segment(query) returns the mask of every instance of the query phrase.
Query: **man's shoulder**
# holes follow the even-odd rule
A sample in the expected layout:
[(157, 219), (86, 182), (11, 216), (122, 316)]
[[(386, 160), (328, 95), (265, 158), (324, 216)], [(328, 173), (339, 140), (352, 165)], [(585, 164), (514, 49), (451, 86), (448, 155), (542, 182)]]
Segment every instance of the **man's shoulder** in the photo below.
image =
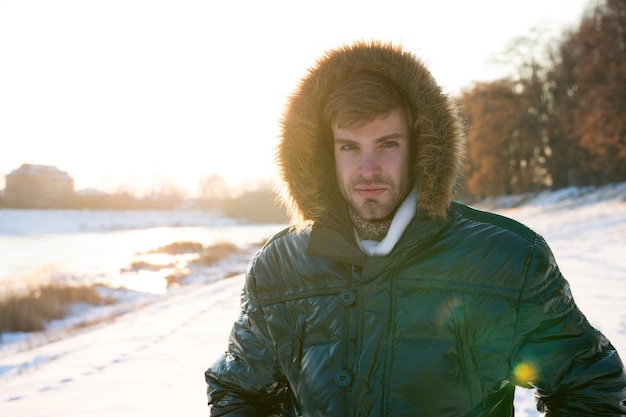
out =
[(304, 242), (308, 241), (309, 233), (305, 231), (296, 231), (291, 227), (286, 227), (273, 235), (271, 238), (266, 241), (261, 250), (261, 251), (272, 250), (279, 250), (280, 246), (285, 244), (289, 245), (293, 244), (297, 242)]
[(269, 267), (288, 264), (292, 262), (301, 262), (301, 258), (306, 255), (308, 244), (309, 234), (305, 232), (296, 232), (292, 228), (286, 227), (275, 234), (269, 239), (257, 253), (253, 261), (254, 264), (261, 264)]
[(246, 276), (246, 293), (250, 301), (258, 307), (281, 302), (298, 297), (305, 293), (314, 292), (319, 288), (324, 288), (337, 274), (333, 263), (320, 257), (312, 256), (308, 254), (309, 233), (285, 229), (275, 234), (253, 258), (248, 268)]
[(478, 209), (456, 201), (452, 203), (453, 209), (463, 218), (476, 223), (481, 223), (506, 230), (515, 234), (529, 242), (533, 242), (537, 239), (538, 234), (526, 225), (518, 221), (508, 217), (495, 213)]

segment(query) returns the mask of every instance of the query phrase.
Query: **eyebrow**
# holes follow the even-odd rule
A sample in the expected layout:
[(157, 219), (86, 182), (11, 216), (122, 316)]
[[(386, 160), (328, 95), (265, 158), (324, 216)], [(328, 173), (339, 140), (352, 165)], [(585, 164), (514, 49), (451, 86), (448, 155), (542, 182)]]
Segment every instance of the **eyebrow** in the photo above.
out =
[[(407, 136), (399, 132), (394, 132), (375, 139), (375, 143), (381, 143), (391, 139), (405, 139), (409, 140)], [(345, 144), (357, 143), (357, 141), (350, 139), (339, 137), (334, 137), (333, 139), (334, 143)]]

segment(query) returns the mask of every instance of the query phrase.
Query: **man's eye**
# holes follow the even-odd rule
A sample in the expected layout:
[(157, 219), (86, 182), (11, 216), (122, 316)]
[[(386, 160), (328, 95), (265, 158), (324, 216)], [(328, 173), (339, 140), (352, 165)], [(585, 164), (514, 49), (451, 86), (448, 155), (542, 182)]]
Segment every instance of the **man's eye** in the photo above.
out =
[(398, 142), (389, 140), (391, 141), (386, 141), (382, 143), (382, 147), (393, 147), (398, 146)]
[(355, 145), (347, 144), (340, 146), (340, 150), (345, 151), (353, 150), (357, 149)]

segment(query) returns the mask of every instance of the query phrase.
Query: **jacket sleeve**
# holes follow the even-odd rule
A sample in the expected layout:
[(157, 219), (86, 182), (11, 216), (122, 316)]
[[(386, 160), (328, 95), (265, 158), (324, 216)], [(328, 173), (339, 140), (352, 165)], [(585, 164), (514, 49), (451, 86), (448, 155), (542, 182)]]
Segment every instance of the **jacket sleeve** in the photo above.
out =
[(228, 343), (228, 350), (218, 358), (216, 362), (206, 370), (205, 375), (207, 386), (208, 403), (211, 407), (211, 416), (216, 417), (224, 416), (235, 417), (267, 417), (282, 414), (282, 404), (287, 386), (277, 369), (276, 360), (272, 351), (260, 335), (259, 326), (262, 322), (262, 314), (249, 301), (246, 287), (242, 293), (242, 312), (232, 328)]
[(553, 256), (543, 238), (537, 236), (531, 257), (526, 266), (526, 282), (520, 298), (517, 327), (519, 344), (515, 361), (512, 365), (512, 378), (517, 384), (534, 389), (538, 410), (548, 417), (565, 416), (626, 416), (626, 378), (623, 364), (617, 352), (605, 336), (591, 326), (575, 304), (567, 282), (560, 273)]

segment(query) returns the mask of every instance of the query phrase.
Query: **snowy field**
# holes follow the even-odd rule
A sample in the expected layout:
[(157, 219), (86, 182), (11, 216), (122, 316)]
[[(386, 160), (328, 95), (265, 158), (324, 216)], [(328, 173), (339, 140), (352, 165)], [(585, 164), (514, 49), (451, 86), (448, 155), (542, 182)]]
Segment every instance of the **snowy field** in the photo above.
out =
[[(158, 417), (181, 415), (190, 417), (209, 415), (205, 402), (203, 371), (225, 348), (230, 326), (238, 311), (238, 300), (242, 276), (196, 285), (183, 286), (135, 307), (129, 312), (102, 324), (45, 344), (34, 343), (32, 347), (17, 351), (5, 345), (0, 352), (0, 416), (59, 416), (67, 417), (142, 416)], [(592, 324), (601, 330), (626, 358), (626, 183), (599, 189), (569, 189), (551, 193), (486, 201), (477, 206), (496, 211), (523, 222), (546, 237), (566, 278), (570, 281), (577, 302)], [(519, 389), (516, 398), (516, 416), (537, 416), (530, 391)], [(223, 267), (244, 270), (244, 261)]]

